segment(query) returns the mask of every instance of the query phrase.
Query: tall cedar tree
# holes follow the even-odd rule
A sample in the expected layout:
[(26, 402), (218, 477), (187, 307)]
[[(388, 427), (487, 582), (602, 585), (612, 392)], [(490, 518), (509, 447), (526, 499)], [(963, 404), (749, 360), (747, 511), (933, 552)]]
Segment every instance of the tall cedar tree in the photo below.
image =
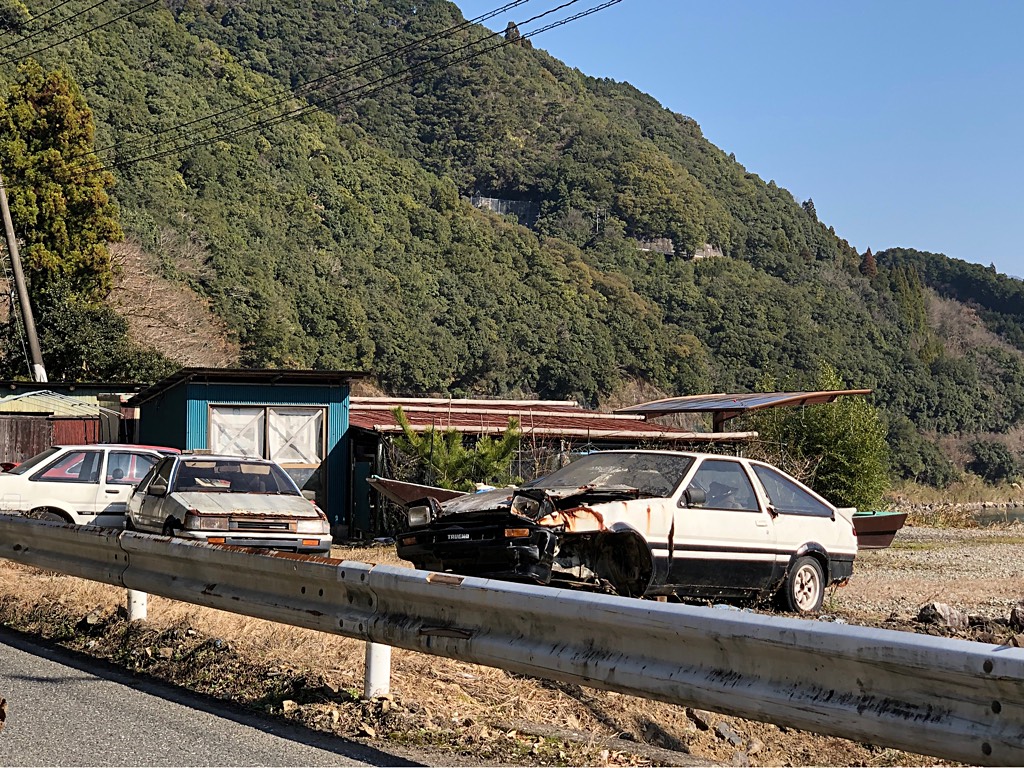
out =
[[(115, 184), (111, 172), (99, 169), (92, 155), (94, 135), (93, 115), (76, 83), (63, 71), (46, 72), (32, 60), (23, 66), (0, 104), (0, 164), (9, 192), (10, 206), (16, 232), (23, 243), (22, 252), (45, 365), (51, 380), (109, 379), (151, 381), (172, 371), (174, 364), (154, 350), (140, 348), (129, 341), (127, 323), (102, 301), (109, 291), (114, 277), (107, 243), (124, 239), (115, 208), (107, 192)], [(1, 340), (6, 352), (0, 362), (0, 374), (13, 377), (20, 374), (21, 346), (14, 322), (8, 322)]]
[(0, 166), (9, 189), (10, 206), (17, 234), (24, 242), (22, 255), (35, 304), (60, 285), (78, 300), (99, 301), (109, 292), (113, 275), (107, 243), (124, 239), (115, 208), (107, 192), (115, 183), (111, 172), (97, 168), (92, 155), (94, 135), (93, 116), (78, 87), (68, 74), (58, 71), (47, 73), (31, 59), (19, 69), (17, 80), (10, 87), (0, 107)]

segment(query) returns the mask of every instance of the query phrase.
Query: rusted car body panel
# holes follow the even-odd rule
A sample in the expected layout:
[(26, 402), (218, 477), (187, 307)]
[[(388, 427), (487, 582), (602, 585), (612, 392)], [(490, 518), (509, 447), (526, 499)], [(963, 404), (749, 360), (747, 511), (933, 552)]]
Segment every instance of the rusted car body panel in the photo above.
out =
[[(824, 584), (840, 582), (850, 577), (857, 546), (849, 509), (840, 511), (780, 471), (758, 462), (723, 456), (660, 451), (622, 451), (584, 457), (576, 470), (566, 468), (518, 489), (501, 489), (455, 498), (434, 507), (428, 524), (414, 526), (398, 537), (398, 554), (420, 568), (542, 583), (565, 583), (635, 596), (671, 595), (712, 598), (758, 598), (777, 593), (798, 558), (812, 557), (818, 564)], [(566, 487), (568, 481), (582, 478), (590, 482)]]

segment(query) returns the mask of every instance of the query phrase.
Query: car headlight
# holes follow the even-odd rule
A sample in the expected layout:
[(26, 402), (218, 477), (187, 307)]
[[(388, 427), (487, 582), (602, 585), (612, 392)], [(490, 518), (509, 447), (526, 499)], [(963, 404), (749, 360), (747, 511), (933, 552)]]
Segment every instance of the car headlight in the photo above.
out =
[(538, 496), (536, 490), (529, 493), (517, 492), (513, 495), (511, 503), (511, 511), (515, 514), (533, 520), (537, 520), (554, 513), (555, 508), (550, 498), (545, 494)]
[(320, 535), (328, 533), (329, 529), (329, 525), (326, 520), (316, 519), (300, 519), (296, 525), (296, 532), (300, 534), (315, 534)]
[(407, 513), (408, 523), (410, 527), (417, 527), (429, 524), (432, 520), (431, 508), (427, 505), (419, 506), (409, 507)]
[(184, 528), (190, 530), (210, 530), (225, 531), (229, 530), (229, 518), (221, 516), (205, 516), (198, 514), (190, 513), (185, 516)]
[(407, 508), (407, 518), (409, 527), (419, 527), (427, 525), (434, 519), (440, 515), (441, 509), (440, 504), (433, 497), (428, 497), (420, 501), (410, 504)]

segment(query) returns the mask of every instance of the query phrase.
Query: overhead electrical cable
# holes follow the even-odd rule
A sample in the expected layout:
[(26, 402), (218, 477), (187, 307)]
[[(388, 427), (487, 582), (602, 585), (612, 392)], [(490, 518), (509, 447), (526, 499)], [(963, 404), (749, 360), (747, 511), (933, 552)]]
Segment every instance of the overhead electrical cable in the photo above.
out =
[(108, 2), (110, 0), (100, 0), (87, 8), (72, 15), (59, 20), (48, 26), (12, 41), (0, 47), (0, 52), (25, 42), (45, 33), (53, 30), (65, 23), (71, 21)]
[[(246, 133), (258, 128), (271, 127), (286, 121), (299, 118), (311, 113), (322, 110), (325, 106), (350, 103), (421, 75), (428, 75), (443, 71), (455, 65), (477, 58), (482, 55), (550, 30), (619, 3), (623, 0), (609, 0), (601, 5), (520, 36), (515, 39), (504, 39), (493, 45), (425, 71), (420, 71), (422, 67), (500, 36), (504, 32), (494, 32), (484, 37), (422, 62), (363, 85), (355, 87), (335, 96), (310, 103), (260, 122), (229, 131), (211, 138), (203, 143), (221, 140)], [(524, 21), (524, 26), (576, 3), (581, 0), (568, 0), (558, 6)], [(361, 92), (365, 88), (371, 88), (365, 92)]]
[[(435, 74), (457, 64), (477, 58), (484, 54), (518, 42), (593, 14), (617, 4), (623, 0), (609, 0), (599, 5), (543, 27), (520, 35), (517, 39), (503, 39), (494, 45), (468, 54), (455, 60), (422, 72), (425, 66), (502, 35), (502, 32), (495, 32), (402, 70), (350, 89), (340, 94), (304, 105), (275, 116), (181, 145), (170, 146), (166, 149), (81, 169), (82, 172), (118, 168), (149, 160), (159, 159), (178, 152), (220, 141), (239, 135), (301, 117), (321, 109), (326, 105), (350, 103), (421, 75)], [(560, 5), (527, 19), (522, 24), (529, 24), (573, 5), (581, 0), (568, 0)], [(160, 146), (169, 142), (165, 141), (151, 145), (150, 149), (158, 150)]]
[[(522, 39), (527, 39), (586, 17), (618, 4), (624, 0), (607, 0), (598, 5), (537, 29), (523, 33), (516, 39), (503, 39), (492, 45), (424, 71), (424, 67), (459, 52), (501, 36), (504, 32), (495, 32), (419, 63), (348, 90), (332, 97), (313, 102), (275, 116), (225, 131), (219, 134), (182, 144), (174, 143), (185, 137), (178, 137), (154, 143), (141, 151), (153, 150), (148, 154), (138, 155), (107, 163), (100, 161), (94, 164), (68, 169), (75, 173), (82, 174), (122, 168), (145, 161), (161, 159), (170, 155), (289, 121), (323, 109), (324, 106), (351, 103), (422, 75), (432, 75), (512, 44), (521, 44)], [(520, 23), (525, 26), (575, 4), (581, 0), (567, 0), (561, 4)], [(489, 18), (503, 11), (504, 7), (483, 15)], [(160, 1), (154, 0), (145, 6), (138, 8), (135, 12)], [(234, 122), (246, 115), (241, 115), (229, 121)], [(514, 6), (530, 0), (507, 4)], [(158, 149), (164, 145), (171, 145), (166, 149)], [(195, 121), (175, 128), (189, 126)], [(247, 114), (261, 111), (257, 108)], [(439, 37), (435, 35), (423, 42)], [(277, 104), (290, 99), (280, 99)], [(176, 129), (166, 129), (162, 134)], [(462, 28), (466, 23), (455, 26)], [(110, 149), (120, 147), (114, 144)]]
[(0, 62), (0, 66), (19, 62), (30, 57), (76, 39), (121, 20), (161, 2), (161, 0), (152, 0), (141, 6), (81, 32), (20, 56)]
[(481, 23), (526, 3), (532, 0), (514, 0), (500, 7), (469, 20), (465, 20), (444, 30), (433, 34), (387, 50), (369, 59), (361, 61), (311, 80), (279, 96), (269, 96), (250, 101), (167, 128), (155, 132), (144, 138), (132, 139), (99, 148), (93, 151), (96, 155), (148, 141), (158, 136), (222, 117), (241, 110), (248, 110), (237, 117), (243, 117), (301, 96), (308, 92), (312, 92), (329, 86), (337, 79), (346, 74), (357, 74), (362, 70), (401, 54), (408, 53), (429, 43), (448, 37), (472, 25)]
[[(63, 1), (54, 6), (30, 18), (25, 24), (25, 26), (31, 25), (67, 4), (73, 0), (61, 0)], [(14, 30), (6, 30), (0, 31), (0, 38), (9, 34)]]

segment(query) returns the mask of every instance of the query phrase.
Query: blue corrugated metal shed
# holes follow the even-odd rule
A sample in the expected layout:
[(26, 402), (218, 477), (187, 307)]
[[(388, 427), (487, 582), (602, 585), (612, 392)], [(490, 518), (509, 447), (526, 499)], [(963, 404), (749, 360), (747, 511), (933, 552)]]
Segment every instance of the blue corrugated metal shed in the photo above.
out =
[(319, 495), (318, 500), (334, 526), (347, 525), (349, 504), (349, 461), (347, 440), (350, 382), (366, 375), (360, 372), (257, 369), (228, 369), (186, 368), (142, 391), (127, 404), (140, 408), (139, 442), (171, 446), (189, 450), (210, 448), (210, 406), (266, 407), (314, 407), (326, 409), (326, 459), (320, 473), (326, 469), (327, 499)]

